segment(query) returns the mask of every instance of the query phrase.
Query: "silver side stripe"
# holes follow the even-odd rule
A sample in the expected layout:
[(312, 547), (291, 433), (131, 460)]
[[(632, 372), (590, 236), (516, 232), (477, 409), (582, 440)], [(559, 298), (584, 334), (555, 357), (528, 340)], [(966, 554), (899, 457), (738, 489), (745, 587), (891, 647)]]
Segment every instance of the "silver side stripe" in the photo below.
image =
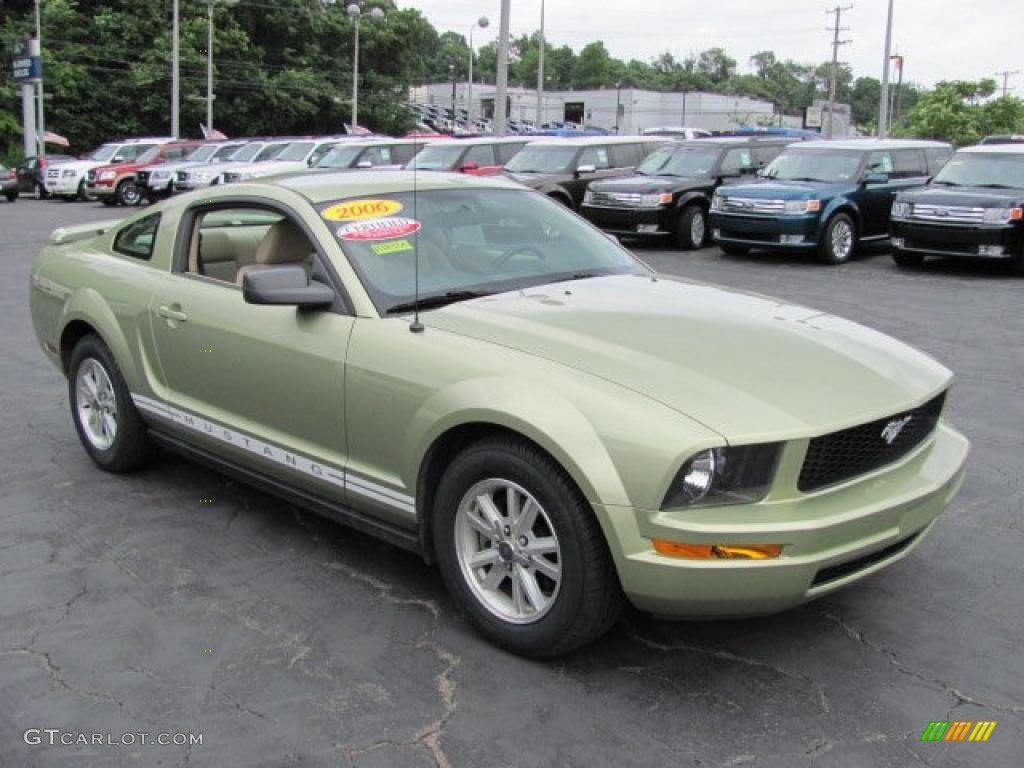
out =
[(410, 514), (415, 514), (414, 499), (408, 496), (347, 472), (345, 470), (287, 450), (277, 445), (267, 443), (199, 416), (146, 397), (132, 394), (134, 405), (140, 410), (165, 419), (256, 455), (267, 461), (271, 461), (338, 487)]

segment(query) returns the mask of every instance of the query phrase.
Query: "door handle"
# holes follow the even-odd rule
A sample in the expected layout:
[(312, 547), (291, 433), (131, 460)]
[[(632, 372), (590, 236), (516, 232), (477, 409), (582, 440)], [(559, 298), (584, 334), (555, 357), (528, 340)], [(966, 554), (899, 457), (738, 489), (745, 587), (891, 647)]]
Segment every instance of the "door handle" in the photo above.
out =
[(174, 304), (176, 305), (168, 306), (165, 305), (158, 307), (156, 314), (161, 317), (170, 320), (181, 322), (187, 321), (188, 315), (180, 309), (180, 305)]

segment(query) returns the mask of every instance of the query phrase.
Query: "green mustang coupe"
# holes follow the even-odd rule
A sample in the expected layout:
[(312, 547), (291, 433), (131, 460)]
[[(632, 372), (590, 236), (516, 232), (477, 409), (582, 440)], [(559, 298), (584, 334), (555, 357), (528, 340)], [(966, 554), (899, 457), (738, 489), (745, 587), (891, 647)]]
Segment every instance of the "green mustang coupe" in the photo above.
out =
[(139, 468), (161, 445), (436, 561), (455, 600), (491, 640), (517, 653), (550, 657), (587, 643), (611, 626), (625, 601), (658, 615), (690, 617), (751, 615), (779, 611), (836, 590), (903, 558), (920, 542), (959, 488), (969, 444), (943, 417), (953, 375), (936, 361), (886, 336), (836, 317), (765, 297), (654, 274), (613, 241), (558, 204), (501, 178), (357, 172), (289, 177), (213, 188), (169, 200), (118, 222), (56, 230), (31, 275), (31, 310), (40, 347), (68, 379), (71, 416), (85, 450), (100, 468), (118, 473)]

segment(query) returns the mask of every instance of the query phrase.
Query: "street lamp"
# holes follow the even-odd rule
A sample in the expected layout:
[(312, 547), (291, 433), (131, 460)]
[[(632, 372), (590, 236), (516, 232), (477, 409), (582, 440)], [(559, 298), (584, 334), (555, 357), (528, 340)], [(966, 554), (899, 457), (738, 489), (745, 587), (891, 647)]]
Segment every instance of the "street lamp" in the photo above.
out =
[(456, 86), (456, 70), (454, 62), (450, 62), (448, 67), (450, 80), (452, 89), (451, 96), (451, 132), (454, 137), (457, 125), (456, 102), (457, 91)]
[[(352, 90), (352, 131), (356, 130), (358, 126), (358, 100), (360, 20), (364, 14), (360, 6), (354, 2), (347, 6), (346, 12), (353, 21), (354, 25), (353, 85)], [(378, 7), (374, 7), (366, 14), (373, 20), (379, 21), (384, 19), (385, 15), (384, 11)]]
[(207, 52), (207, 93), (206, 97), (207, 107), (206, 121), (208, 134), (213, 132), (213, 103), (214, 99), (213, 88), (213, 56), (214, 6), (218, 4), (226, 8), (235, 7), (240, 0), (207, 0), (208, 8), (208, 29)]
[(489, 25), (489, 20), (487, 16), (481, 16), (469, 30), (469, 51), (468, 74), (467, 103), (467, 121), (469, 129), (472, 130), (473, 122), (473, 78), (474, 54), (473, 33), (476, 28), (486, 29)]
[(885, 39), (885, 48), (883, 56), (883, 66), (880, 97), (878, 133), (879, 138), (886, 138), (888, 134), (889, 116), (889, 72), (891, 64), (890, 60), (892, 52), (892, 36), (894, 0), (888, 0), (888, 9)]

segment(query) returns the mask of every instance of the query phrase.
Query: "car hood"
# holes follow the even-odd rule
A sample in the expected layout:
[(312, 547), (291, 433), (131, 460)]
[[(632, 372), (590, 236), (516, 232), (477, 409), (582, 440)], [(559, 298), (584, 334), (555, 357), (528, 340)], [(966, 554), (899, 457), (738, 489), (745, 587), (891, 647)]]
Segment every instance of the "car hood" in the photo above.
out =
[(74, 170), (80, 173), (84, 173), (90, 170), (96, 169), (107, 166), (107, 162), (101, 161), (80, 160), (72, 162), (63, 163), (58, 166), (63, 170)]
[(631, 389), (697, 420), (735, 444), (808, 437), (870, 421), (916, 407), (950, 384), (952, 374), (929, 356), (880, 333), (829, 314), (763, 296), (667, 277), (624, 275), (572, 281), (458, 303), (421, 315), (427, 326), (511, 348), (579, 370)]
[(251, 172), (260, 176), (264, 176), (299, 171), (304, 171), (309, 170), (308, 164), (304, 161), (267, 161), (252, 165)]
[(538, 189), (548, 184), (556, 184), (560, 183), (573, 177), (569, 174), (552, 174), (530, 173), (513, 173), (507, 172), (504, 174), (514, 181), (527, 187), (533, 189)]
[(906, 202), (953, 207), (972, 207), (993, 208), (1014, 207), (1024, 200), (1024, 190), (1016, 189), (1005, 190), (980, 187), (946, 187), (939, 185), (931, 185), (926, 187), (902, 193), (898, 196), (901, 202)]
[(109, 170), (114, 170), (120, 175), (127, 173), (133, 173), (144, 168), (152, 166), (163, 165), (162, 161), (158, 160), (143, 163), (135, 162), (127, 162), (115, 164), (104, 165), (96, 167), (97, 175), (102, 172)]
[(148, 170), (151, 168), (158, 168), (162, 171), (173, 173), (188, 167), (193, 164), (186, 161), (179, 161), (181, 162), (152, 163), (141, 168), (138, 170)]
[(706, 178), (662, 177), (637, 175), (625, 178), (597, 181), (589, 186), (594, 192), (648, 194), (652, 193), (673, 192), (691, 188), (708, 187), (713, 186), (713, 180)]
[(851, 185), (843, 183), (838, 184), (818, 182), (776, 181), (767, 180), (745, 184), (732, 185), (721, 189), (720, 194), (729, 197), (733, 196), (757, 199), (772, 199), (795, 200), (817, 198), (828, 198), (847, 193), (851, 190)]

